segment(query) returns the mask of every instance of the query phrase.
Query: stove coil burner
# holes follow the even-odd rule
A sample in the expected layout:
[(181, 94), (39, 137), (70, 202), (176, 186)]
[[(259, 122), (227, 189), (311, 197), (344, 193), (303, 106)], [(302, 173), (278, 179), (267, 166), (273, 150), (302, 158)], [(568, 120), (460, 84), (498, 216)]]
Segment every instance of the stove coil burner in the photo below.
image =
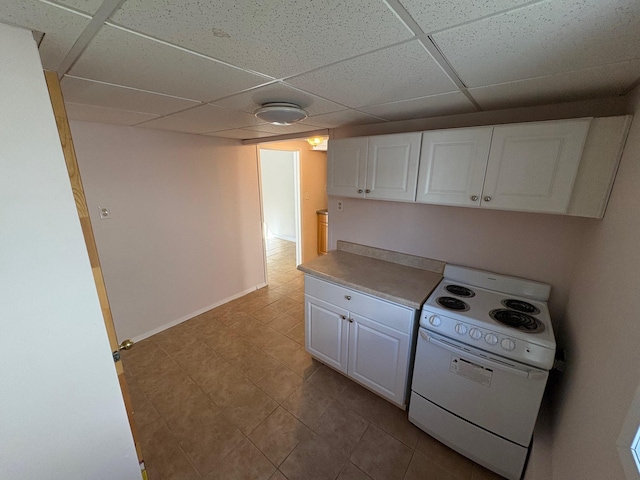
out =
[(460, 285), (451, 284), (444, 287), (448, 292), (457, 296), (468, 298), (475, 297), (475, 292), (468, 288)]
[(537, 319), (529, 315), (524, 313), (506, 309), (494, 309), (488, 313), (495, 320), (506, 325), (528, 333), (541, 333), (545, 329), (544, 324)]
[(456, 298), (450, 297), (444, 296), (446, 297), (441, 297), (437, 298), (436, 302), (443, 307), (450, 310), (461, 311), (465, 311), (469, 310), (469, 306), (464, 302)]
[(540, 314), (540, 310), (535, 306), (527, 302), (521, 300), (513, 299), (507, 299), (500, 302), (506, 307), (526, 314), (535, 315)]

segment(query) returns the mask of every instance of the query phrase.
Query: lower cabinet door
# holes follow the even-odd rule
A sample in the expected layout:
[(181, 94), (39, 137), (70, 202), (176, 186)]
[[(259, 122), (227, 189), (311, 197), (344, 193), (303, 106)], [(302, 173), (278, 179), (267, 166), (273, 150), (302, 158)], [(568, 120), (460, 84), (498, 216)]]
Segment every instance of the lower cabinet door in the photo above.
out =
[(309, 295), (305, 295), (305, 347), (308, 352), (323, 362), (342, 372), (347, 372), (348, 345), (349, 325), (347, 311)]
[(365, 317), (350, 313), (350, 317), (354, 322), (350, 322), (348, 375), (399, 406), (405, 406), (406, 385), (408, 370), (410, 339), (409, 335), (387, 327)]

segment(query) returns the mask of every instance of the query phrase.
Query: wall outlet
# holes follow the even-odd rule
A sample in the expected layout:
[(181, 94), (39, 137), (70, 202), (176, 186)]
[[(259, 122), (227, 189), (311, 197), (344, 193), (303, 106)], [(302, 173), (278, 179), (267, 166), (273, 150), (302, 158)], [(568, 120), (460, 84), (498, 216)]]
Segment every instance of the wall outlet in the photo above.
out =
[(337, 203), (337, 211), (342, 212), (343, 210), (343, 202), (342, 200), (338, 200)]
[(99, 210), (100, 219), (104, 220), (105, 219), (109, 219), (111, 218), (111, 214), (109, 209), (104, 207), (99, 207), (98, 206)]

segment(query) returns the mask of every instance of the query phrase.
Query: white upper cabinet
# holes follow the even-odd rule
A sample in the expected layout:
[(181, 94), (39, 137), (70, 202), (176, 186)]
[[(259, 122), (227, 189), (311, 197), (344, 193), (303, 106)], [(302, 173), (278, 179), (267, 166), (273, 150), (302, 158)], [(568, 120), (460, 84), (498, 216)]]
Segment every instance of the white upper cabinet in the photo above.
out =
[(494, 209), (558, 213), (566, 213), (589, 128), (590, 119), (557, 121), (499, 126), (494, 127), (481, 201), (481, 207)]
[(464, 206), (480, 206), (483, 185), (492, 136), (493, 127), (468, 128), (428, 131), (423, 133), (416, 202)]
[(332, 195), (356, 197), (360, 197), (364, 195), (365, 184), (367, 155), (368, 137), (357, 137), (339, 140), (330, 140), (329, 144), (327, 160), (327, 194)]
[(418, 131), (414, 133), (377, 136), (369, 137), (367, 162), (365, 198), (384, 200), (409, 201), (413, 202), (415, 198), (420, 152), (421, 135)]
[(561, 214), (597, 218), (603, 217), (632, 119), (631, 115), (621, 116), (562, 120), (451, 129), (335, 140), (329, 142), (327, 194), (341, 196), (518, 211)]
[(330, 140), (327, 163), (328, 167), (327, 190), (328, 195), (334, 195), (383, 200), (414, 201), (420, 153), (421, 133), (415, 133), (386, 135), (371, 137), (362, 137), (339, 140)]

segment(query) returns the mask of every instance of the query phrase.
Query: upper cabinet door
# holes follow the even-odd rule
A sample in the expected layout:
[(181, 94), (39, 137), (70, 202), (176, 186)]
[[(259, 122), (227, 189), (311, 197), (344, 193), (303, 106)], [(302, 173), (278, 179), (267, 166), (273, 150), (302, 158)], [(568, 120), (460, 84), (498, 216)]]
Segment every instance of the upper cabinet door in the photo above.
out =
[(327, 161), (327, 195), (333, 195), (364, 198), (366, 170), (368, 137), (358, 137), (338, 140), (330, 140), (329, 143)]
[(485, 173), (491, 142), (493, 127), (481, 127), (432, 131), (423, 132), (422, 143), (416, 202), (466, 206), (479, 206), (482, 193)]
[(386, 135), (369, 137), (366, 179), (366, 198), (372, 199), (406, 201), (413, 202), (415, 198), (420, 151), (421, 135), (418, 131), (413, 133)]
[(539, 122), (527, 124), (496, 126), (494, 130), (482, 197), (481, 207), (495, 209), (560, 213), (566, 212), (590, 123), (590, 118), (565, 121)]

